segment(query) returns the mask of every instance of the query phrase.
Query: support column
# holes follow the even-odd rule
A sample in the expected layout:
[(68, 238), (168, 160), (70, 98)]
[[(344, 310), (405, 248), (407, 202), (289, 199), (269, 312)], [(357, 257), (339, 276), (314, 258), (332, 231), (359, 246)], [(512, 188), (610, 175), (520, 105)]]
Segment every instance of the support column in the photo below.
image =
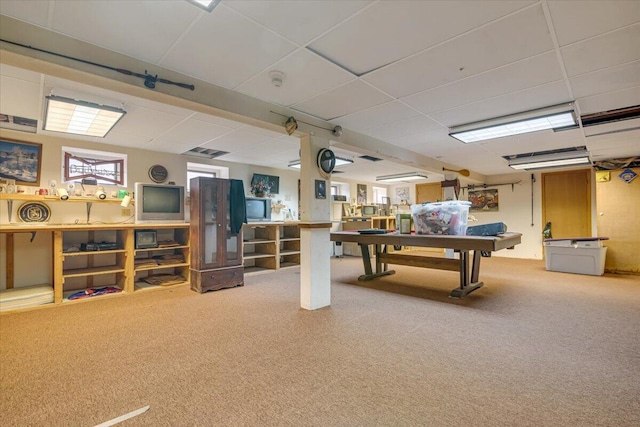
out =
[[(329, 306), (331, 301), (330, 260), (330, 197), (327, 190), (330, 186), (329, 180), (321, 175), (316, 163), (318, 152), (323, 148), (329, 148), (329, 140), (317, 137), (305, 135), (300, 140), (301, 171), (300, 175), (301, 181), (300, 199), (301, 211), (300, 237), (301, 251), (301, 296), (301, 307), (308, 310), (313, 310), (324, 307)], [(324, 180), (326, 194), (324, 199), (315, 199), (315, 184), (316, 180)]]

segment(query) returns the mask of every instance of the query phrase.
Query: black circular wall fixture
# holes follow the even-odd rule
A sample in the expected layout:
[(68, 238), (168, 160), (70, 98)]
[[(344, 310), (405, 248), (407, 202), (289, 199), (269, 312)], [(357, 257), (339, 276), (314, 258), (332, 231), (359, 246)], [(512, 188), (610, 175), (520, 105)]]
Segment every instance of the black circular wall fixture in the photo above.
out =
[(335, 154), (329, 149), (324, 148), (319, 151), (317, 158), (317, 165), (323, 174), (331, 174), (335, 167), (336, 161)]

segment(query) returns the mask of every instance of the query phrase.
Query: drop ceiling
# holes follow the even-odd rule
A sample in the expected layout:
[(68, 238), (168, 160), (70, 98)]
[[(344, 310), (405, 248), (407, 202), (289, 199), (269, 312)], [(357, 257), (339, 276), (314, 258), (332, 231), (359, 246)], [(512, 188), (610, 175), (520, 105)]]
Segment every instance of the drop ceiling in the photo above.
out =
[[(614, 124), (615, 132), (597, 130), (602, 126), (558, 132), (546, 131), (471, 144), (462, 143), (448, 136), (448, 127), (566, 102), (574, 102), (579, 115), (640, 105), (640, 2), (632, 1), (221, 1), (211, 14), (183, 0), (150, 1), (1, 0), (0, 14), (76, 39), (212, 84), (288, 109), (293, 116), (318, 118), (331, 127), (338, 125), (394, 147), (484, 175), (515, 174), (502, 156), (585, 145), (594, 161), (640, 156), (638, 119)], [(3, 64), (0, 69), (0, 113), (41, 119), (44, 94), (54, 91), (58, 95), (124, 106), (128, 114), (103, 141), (111, 144), (180, 154), (196, 146), (230, 152), (218, 159), (284, 169), (298, 154), (298, 139), (284, 134), (148, 100), (84, 85)], [(344, 178), (375, 181), (375, 176), (407, 172), (416, 169), (388, 160), (374, 163), (358, 158), (363, 149), (342, 144), (334, 149), (339, 156), (354, 158), (356, 163), (341, 168)], [(285, 74), (282, 85), (276, 88), (268, 75), (275, 69)], [(3, 39), (15, 41), (21, 36), (0, 30)]]

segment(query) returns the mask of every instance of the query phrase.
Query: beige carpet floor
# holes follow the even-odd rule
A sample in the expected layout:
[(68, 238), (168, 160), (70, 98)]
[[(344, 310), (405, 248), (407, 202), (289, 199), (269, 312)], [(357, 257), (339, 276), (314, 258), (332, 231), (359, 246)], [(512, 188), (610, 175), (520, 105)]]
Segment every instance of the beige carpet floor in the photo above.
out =
[(545, 271), (543, 261), (484, 258), (480, 276), (486, 285), (462, 301), (447, 298), (450, 290), (458, 285), (456, 273), (399, 266), (395, 275), (360, 284), (356, 278), (363, 270), (359, 258), (332, 259), (332, 306), (311, 312), (299, 308), (299, 268), (246, 277), (246, 286), (201, 295), (183, 287), (79, 303), (0, 316), (0, 426), (92, 426), (150, 404), (150, 410), (120, 425), (134, 426), (640, 426), (640, 277), (623, 275), (587, 276)]

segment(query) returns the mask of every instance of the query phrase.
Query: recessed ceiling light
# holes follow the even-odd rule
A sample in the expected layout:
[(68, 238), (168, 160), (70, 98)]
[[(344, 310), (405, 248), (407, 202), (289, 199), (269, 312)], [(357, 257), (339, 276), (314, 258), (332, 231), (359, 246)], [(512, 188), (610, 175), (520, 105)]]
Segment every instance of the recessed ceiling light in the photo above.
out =
[(555, 106), (533, 110), (525, 112), (454, 127), (450, 129), (450, 136), (464, 143), (469, 143), (533, 132), (550, 129), (558, 130), (577, 126), (577, 121), (572, 104), (564, 104)]
[(104, 137), (127, 112), (123, 109), (51, 95), (46, 97), (44, 130), (49, 131), (60, 132), (97, 137)]

